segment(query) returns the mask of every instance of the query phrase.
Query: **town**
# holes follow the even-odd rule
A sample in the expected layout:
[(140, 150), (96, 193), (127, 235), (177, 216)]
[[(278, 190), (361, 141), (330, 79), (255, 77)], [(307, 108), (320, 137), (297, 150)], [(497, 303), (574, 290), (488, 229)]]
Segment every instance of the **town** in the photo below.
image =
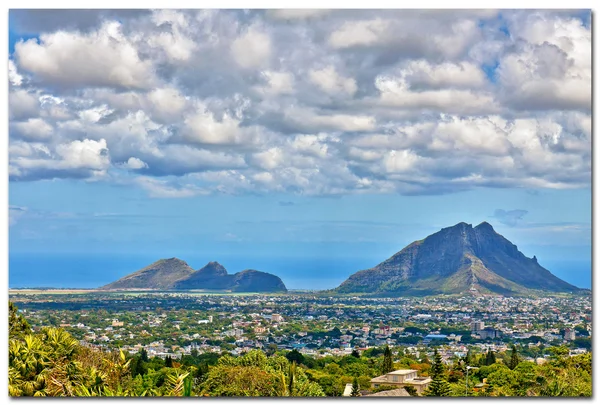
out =
[(313, 357), (340, 356), (381, 346), (400, 347), (417, 356), (431, 354), (431, 347), (438, 346), (443, 360), (448, 365), (456, 358), (464, 357), (468, 350), (504, 352), (513, 344), (518, 344), (526, 360), (541, 362), (548, 356), (544, 348), (566, 344), (574, 355), (591, 351), (591, 295), (523, 298), (492, 296), (446, 296), (415, 298), (324, 297), (318, 294), (254, 295), (226, 295), (166, 292), (162, 293), (133, 293), (47, 294), (12, 294), (11, 298), (35, 330), (45, 326), (63, 327), (83, 344), (108, 350), (121, 349), (132, 354), (144, 349), (150, 357), (157, 356), (162, 358), (201, 353), (227, 353), (239, 355), (253, 349), (261, 349), (267, 352), (295, 349), (303, 355)]

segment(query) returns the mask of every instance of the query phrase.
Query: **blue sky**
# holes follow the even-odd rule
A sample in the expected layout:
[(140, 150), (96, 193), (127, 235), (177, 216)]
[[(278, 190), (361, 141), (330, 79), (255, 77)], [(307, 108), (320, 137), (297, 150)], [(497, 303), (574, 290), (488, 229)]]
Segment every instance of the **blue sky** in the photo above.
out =
[[(277, 273), (293, 288), (307, 288), (322, 279), (323, 289), (357, 270), (376, 264), (415, 240), (461, 221), (475, 224), (486, 220), (530, 257), (535, 254), (542, 265), (579, 286), (588, 286), (591, 267), (591, 39), (589, 13), (548, 11), (406, 12), (295, 10), (249, 11), (45, 11), (11, 11), (9, 35), (9, 145), (10, 255), (10, 277), (21, 285), (31, 266), (52, 262), (50, 272), (69, 267), (80, 285), (109, 282), (91, 259), (74, 268), (75, 257), (138, 257), (117, 272), (127, 273), (157, 258), (178, 256), (198, 268), (211, 259), (221, 261), (233, 272), (252, 267)], [(48, 254), (60, 256), (62, 261), (47, 261)], [(40, 257), (36, 264), (22, 258)], [(36, 281), (51, 282), (40, 274)]]

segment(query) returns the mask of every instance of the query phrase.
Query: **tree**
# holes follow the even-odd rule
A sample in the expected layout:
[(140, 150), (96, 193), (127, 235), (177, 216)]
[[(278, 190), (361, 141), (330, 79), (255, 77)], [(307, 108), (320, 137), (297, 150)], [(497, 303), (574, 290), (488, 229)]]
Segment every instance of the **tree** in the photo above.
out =
[(173, 361), (171, 357), (172, 356), (166, 356), (165, 361), (165, 367), (170, 368), (174, 367), (173, 366)]
[(431, 373), (432, 381), (427, 389), (425, 393), (426, 396), (450, 396), (451, 392), (451, 388), (449, 383), (445, 380), (444, 375), (444, 366), (442, 362), (441, 356), (437, 350), (438, 349), (434, 349), (434, 361), (431, 368)]
[(358, 350), (354, 349), (351, 354), (352, 356), (356, 358), (360, 358), (360, 352), (359, 354)]
[(291, 350), (293, 351), (288, 352), (285, 356), (290, 362), (294, 362), (298, 364), (302, 364), (304, 359), (304, 356), (296, 349)]
[(442, 361), (441, 356), (437, 350), (437, 349), (438, 348), (434, 349), (434, 361), (431, 368), (431, 372), (430, 374), (432, 378), (440, 377), (443, 376), (444, 371), (444, 367)]
[(514, 370), (518, 365), (520, 361), (518, 355), (516, 346), (513, 343), (512, 347), (512, 351), (510, 359), (508, 363), (508, 367), (512, 370)]
[(356, 397), (361, 396), (360, 389), (357, 377), (354, 377), (352, 385), (352, 389), (351, 394), (352, 397)]
[(403, 387), (410, 396), (418, 396), (417, 390), (412, 386), (411, 386), (408, 385)]
[(22, 315), (18, 313), (18, 309), (16, 305), (9, 301), (9, 338), (14, 338), (26, 334), (31, 333), (31, 328), (27, 321)]
[(391, 372), (395, 370), (394, 369), (391, 350), (390, 350), (389, 346), (386, 345), (384, 351), (384, 356), (381, 368), (381, 374), (386, 374)]
[(149, 360), (147, 351), (143, 348), (142, 348), (140, 352), (141, 357), (141, 361), (144, 362), (148, 362), (148, 360)]
[(466, 363), (464, 364), (468, 366), (471, 365), (472, 359), (472, 355), (470, 347), (467, 351), (464, 362)]
[(488, 366), (496, 363), (496, 358), (494, 352), (490, 350), (488, 350), (485, 360), (485, 365), (489, 365)]

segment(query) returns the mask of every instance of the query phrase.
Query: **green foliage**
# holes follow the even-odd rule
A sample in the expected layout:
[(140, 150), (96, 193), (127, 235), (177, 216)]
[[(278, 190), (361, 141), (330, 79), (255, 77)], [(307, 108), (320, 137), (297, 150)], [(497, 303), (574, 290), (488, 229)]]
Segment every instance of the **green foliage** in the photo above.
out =
[(426, 396), (450, 396), (451, 392), (450, 384), (449, 384), (444, 377), (444, 366), (442, 362), (441, 356), (437, 350), (438, 349), (434, 349), (434, 361), (431, 368), (431, 373), (432, 381), (427, 389), (425, 393)]
[(360, 388), (357, 377), (354, 377), (352, 385), (352, 389), (351, 394), (352, 397), (356, 397), (361, 396), (360, 389)]
[(489, 350), (488, 351), (485, 358), (485, 363), (483, 363), (487, 366), (489, 366), (496, 363), (496, 357), (493, 351)]
[(517, 347), (513, 344), (512, 346), (511, 355), (510, 359), (508, 363), (508, 367), (512, 370), (514, 370), (518, 365), (520, 361), (517, 351)]
[(31, 333), (31, 328), (29, 324), (23, 316), (18, 313), (18, 309), (16, 305), (9, 301), (9, 338), (15, 338), (22, 337), (26, 334)]
[(294, 362), (298, 364), (302, 364), (304, 360), (304, 357), (298, 350), (294, 349), (293, 350), (287, 353), (285, 357), (291, 362)]
[(390, 348), (386, 344), (384, 351), (384, 357), (381, 368), (381, 373), (382, 375), (394, 371), (392, 356)]

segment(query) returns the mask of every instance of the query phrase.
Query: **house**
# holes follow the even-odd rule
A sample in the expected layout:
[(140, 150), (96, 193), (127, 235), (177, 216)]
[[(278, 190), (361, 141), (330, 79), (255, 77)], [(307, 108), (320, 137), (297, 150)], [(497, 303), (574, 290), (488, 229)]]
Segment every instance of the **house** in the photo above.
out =
[(363, 396), (369, 397), (373, 396), (394, 397), (407, 397), (411, 395), (403, 388), (399, 388), (397, 389), (382, 391), (365, 395)]
[(417, 377), (417, 370), (407, 369), (409, 370), (396, 370), (381, 376), (376, 377), (370, 380), (372, 388), (376, 388), (380, 386), (387, 385), (400, 388), (406, 386), (411, 386), (415, 388), (416, 392), (420, 395), (427, 389), (432, 380), (430, 377)]
[(125, 324), (123, 322), (118, 320), (119, 319), (113, 319), (112, 322), (112, 327), (121, 327)]

